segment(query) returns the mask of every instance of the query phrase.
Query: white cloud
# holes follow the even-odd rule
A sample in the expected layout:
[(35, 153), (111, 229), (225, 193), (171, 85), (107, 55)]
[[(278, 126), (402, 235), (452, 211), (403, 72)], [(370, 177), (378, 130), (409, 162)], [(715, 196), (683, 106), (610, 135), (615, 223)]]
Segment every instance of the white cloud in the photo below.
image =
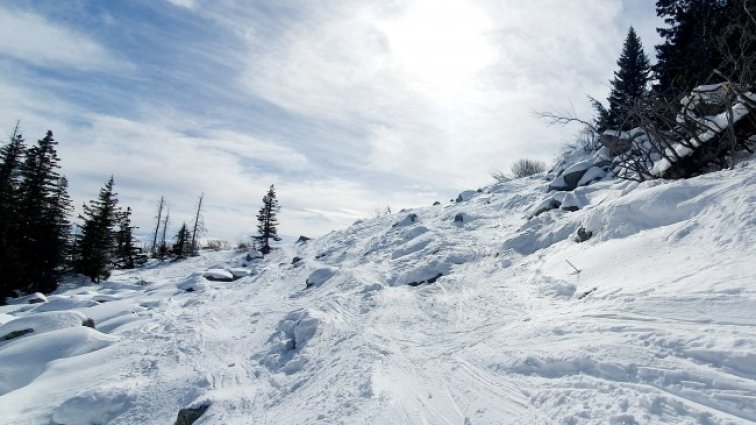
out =
[[(629, 22), (648, 31), (655, 24), (652, 5), (640, 14), (641, 0), (576, 0), (568, 3), (552, 0), (473, 0), (372, 2), (364, 0), (280, 0), (262, 12), (253, 5), (230, 1), (204, 2), (169, 0), (194, 11), (166, 25), (210, 19), (228, 32), (229, 43), (176, 40), (176, 51), (200, 64), (217, 63), (238, 71), (238, 78), (220, 81), (207, 72), (194, 74), (192, 68), (160, 69), (205, 96), (192, 114), (168, 96), (129, 99), (127, 95), (113, 100), (130, 107), (130, 111), (102, 113), (99, 108), (63, 99), (67, 81), (36, 83), (34, 75), (13, 74), (9, 61), (0, 61), (0, 71), (0, 117), (22, 119), (22, 126), (40, 134), (49, 127), (55, 130), (76, 205), (93, 197), (109, 175), (114, 173), (122, 201), (135, 209), (137, 225), (150, 229), (154, 204), (162, 193), (171, 201), (174, 221), (189, 220), (198, 194), (205, 191), (207, 199), (206, 223), (211, 235), (233, 239), (254, 229), (254, 216), (269, 185), (275, 183), (282, 203), (281, 232), (314, 236), (370, 215), (373, 209), (390, 205), (394, 210), (450, 199), (459, 191), (488, 183), (491, 170), (507, 170), (512, 161), (527, 156), (550, 161), (561, 144), (573, 138), (572, 130), (546, 127), (532, 112), (564, 109), (572, 102), (583, 117), (591, 114), (585, 94), (604, 99)], [(45, 67), (65, 67), (83, 70), (109, 69), (119, 76), (118, 60), (82, 30), (55, 27), (39, 15), (0, 9), (0, 54)], [(259, 104), (250, 105), (245, 98), (266, 100), (287, 112)], [(149, 83), (151, 67), (140, 68), (140, 83)], [(266, 122), (242, 122), (251, 106), (256, 119)], [(131, 52), (138, 66), (142, 52)], [(260, 123), (266, 131), (253, 133)]]
[(0, 7), (0, 55), (5, 55), (26, 62), (41, 66), (52, 67), (63, 67), (81, 70), (91, 70), (112, 69), (116, 67), (131, 67), (128, 64), (116, 58), (103, 47), (86, 35), (68, 28), (56, 24), (36, 14), (24, 11), (12, 10)]

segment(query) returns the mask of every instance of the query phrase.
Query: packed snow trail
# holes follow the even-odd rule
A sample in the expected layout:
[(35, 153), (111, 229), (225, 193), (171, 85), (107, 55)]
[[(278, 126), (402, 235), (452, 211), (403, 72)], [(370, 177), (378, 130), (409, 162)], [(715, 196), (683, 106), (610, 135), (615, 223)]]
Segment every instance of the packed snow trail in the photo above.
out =
[[(307, 243), (282, 246), (263, 260), (247, 261), (245, 252), (210, 252), (184, 261), (119, 272), (101, 286), (70, 281), (44, 303), (0, 306), (0, 332), (32, 326), (30, 333), (0, 342), (0, 424), (172, 424), (181, 408), (210, 404), (197, 424), (684, 424), (756, 424), (756, 270), (753, 265), (756, 242), (756, 165), (747, 165), (683, 181), (635, 183), (607, 180), (574, 191), (582, 206), (574, 213), (556, 209), (528, 218), (547, 199), (546, 182), (537, 177), (495, 185), (480, 192), (465, 192), (458, 203), (411, 210), (362, 222)], [(254, 274), (229, 283), (204, 279), (204, 270), (247, 268)], [(580, 226), (593, 232), (588, 242), (573, 241)], [(82, 317), (93, 318), (95, 330), (77, 325)], [(41, 312), (69, 310), (82, 314), (46, 316)], [(567, 261), (581, 270), (578, 276)]]

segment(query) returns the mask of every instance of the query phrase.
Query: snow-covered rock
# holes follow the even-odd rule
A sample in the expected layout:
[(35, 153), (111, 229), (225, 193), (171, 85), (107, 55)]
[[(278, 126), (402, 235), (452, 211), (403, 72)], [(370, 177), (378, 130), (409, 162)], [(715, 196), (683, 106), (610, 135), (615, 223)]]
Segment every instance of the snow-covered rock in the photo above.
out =
[(6, 301), (7, 304), (15, 305), (16, 304), (34, 304), (47, 302), (47, 298), (44, 294), (37, 292), (15, 298), (7, 298)]
[(207, 270), (203, 273), (203, 277), (209, 280), (214, 281), (229, 282), (234, 280), (234, 274), (228, 270), (215, 268), (216, 269), (211, 269)]
[(71, 327), (82, 326), (88, 318), (84, 314), (76, 311), (54, 311), (34, 314), (18, 318), (0, 326), (0, 341), (10, 340), (12, 334), (26, 333), (33, 333), (38, 334)]
[(319, 286), (323, 284), (333, 277), (338, 270), (337, 268), (328, 266), (323, 266), (317, 268), (309, 274), (306, 280), (306, 287)]
[(467, 190), (462, 192), (457, 196), (456, 201), (458, 203), (464, 202), (468, 201), (479, 194), (479, 192), (475, 190)]

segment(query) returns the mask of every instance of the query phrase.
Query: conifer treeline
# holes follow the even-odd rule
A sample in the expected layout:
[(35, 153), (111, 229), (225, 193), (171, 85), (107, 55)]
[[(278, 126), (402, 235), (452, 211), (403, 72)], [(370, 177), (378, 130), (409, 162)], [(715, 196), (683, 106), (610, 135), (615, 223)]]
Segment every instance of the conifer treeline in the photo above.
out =
[[(52, 130), (33, 146), (27, 147), (17, 125), (8, 142), (0, 147), (0, 304), (4, 303), (6, 298), (34, 292), (51, 292), (57, 288), (59, 278), (66, 272), (80, 273), (95, 282), (108, 278), (113, 268), (134, 268), (148, 259), (134, 243), (134, 227), (131, 222), (132, 211), (130, 207), (120, 208), (112, 175), (101, 189), (97, 198), (82, 206), (82, 214), (78, 216), (80, 223), (74, 233), (70, 218), (73, 210), (68, 191), (68, 180), (58, 172), (61, 167)], [(193, 222), (192, 230), (184, 223), (175, 238), (175, 242), (170, 247), (166, 239), (170, 217), (164, 200), (161, 196), (153, 243), (151, 250), (154, 257), (164, 260), (170, 256), (180, 258), (198, 254), (200, 237), (204, 230), (202, 217), (204, 193), (199, 199)], [(157, 238), (162, 230), (162, 240)]]
[(135, 251), (132, 234), (134, 228), (130, 223), (131, 210), (120, 211), (113, 188), (114, 182), (112, 176), (101, 191), (99, 199), (85, 206), (80, 233), (74, 237), (69, 217), (73, 211), (66, 178), (59, 173), (60, 161), (52, 131), (48, 131), (34, 146), (27, 147), (17, 125), (8, 142), (0, 148), (0, 304), (4, 303), (6, 297), (33, 292), (50, 292), (57, 288), (57, 282), (63, 272), (71, 271), (83, 274), (95, 281), (108, 276), (108, 270), (114, 266), (133, 267)]

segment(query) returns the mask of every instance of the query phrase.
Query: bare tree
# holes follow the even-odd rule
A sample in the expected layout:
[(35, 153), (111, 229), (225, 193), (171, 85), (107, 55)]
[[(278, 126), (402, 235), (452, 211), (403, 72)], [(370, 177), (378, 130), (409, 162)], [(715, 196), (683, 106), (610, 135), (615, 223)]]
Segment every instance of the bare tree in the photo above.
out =
[(507, 182), (511, 180), (511, 177), (507, 176), (504, 172), (498, 170), (491, 173), (491, 177), (493, 177), (498, 183), (502, 183)]
[(204, 231), (204, 222), (201, 216), (203, 202), (204, 196), (203, 192), (199, 198), (195, 216), (191, 238), (190, 247), (190, 255), (194, 256), (198, 255), (199, 251), (198, 243), (199, 233)]
[(156, 225), (152, 244), (151, 249), (153, 257), (157, 255), (157, 241), (158, 235), (162, 220), (162, 214), (164, 206), (164, 198), (165, 197), (161, 196), (158, 207), (158, 211), (156, 217)]

